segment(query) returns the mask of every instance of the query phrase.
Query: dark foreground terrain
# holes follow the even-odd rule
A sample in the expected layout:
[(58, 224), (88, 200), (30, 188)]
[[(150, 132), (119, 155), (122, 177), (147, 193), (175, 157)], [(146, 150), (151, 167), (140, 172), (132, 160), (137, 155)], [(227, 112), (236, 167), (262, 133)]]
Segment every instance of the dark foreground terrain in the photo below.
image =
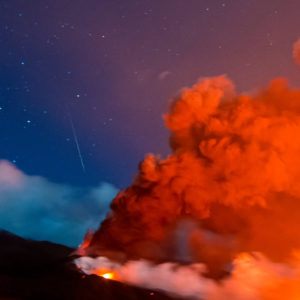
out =
[(130, 286), (117, 282), (100, 278), (94, 275), (86, 276), (79, 271), (72, 262), (72, 253), (74, 249), (48, 242), (39, 242), (26, 240), (5, 231), (0, 231), (0, 300), (17, 299), (30, 299), (47, 300), (66, 299), (70, 300), (81, 299), (88, 300), (125, 299), (141, 299), (145, 300), (150, 299), (172, 299), (165, 295), (147, 290)]

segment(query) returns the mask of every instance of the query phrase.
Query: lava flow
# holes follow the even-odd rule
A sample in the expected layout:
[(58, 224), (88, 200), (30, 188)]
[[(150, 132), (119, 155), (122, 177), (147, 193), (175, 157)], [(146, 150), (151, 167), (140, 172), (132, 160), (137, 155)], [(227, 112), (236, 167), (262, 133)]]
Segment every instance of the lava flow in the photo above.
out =
[[(117, 275), (118, 280), (155, 289), (160, 289), (183, 296), (204, 299), (300, 299), (300, 262), (299, 258), (300, 240), (300, 134), (300, 90), (289, 88), (286, 79), (273, 79), (268, 86), (250, 95), (236, 93), (233, 83), (225, 76), (204, 79), (189, 89), (185, 89), (173, 102), (168, 113), (164, 117), (166, 125), (171, 132), (170, 139), (172, 154), (165, 159), (149, 154), (140, 165), (139, 172), (131, 186), (118, 194), (111, 204), (111, 212), (80, 253), (99, 258), (82, 257), (76, 262), (85, 272), (92, 273), (94, 269), (106, 267)], [(294, 48), (294, 57), (298, 63), (300, 50), (298, 41)]]

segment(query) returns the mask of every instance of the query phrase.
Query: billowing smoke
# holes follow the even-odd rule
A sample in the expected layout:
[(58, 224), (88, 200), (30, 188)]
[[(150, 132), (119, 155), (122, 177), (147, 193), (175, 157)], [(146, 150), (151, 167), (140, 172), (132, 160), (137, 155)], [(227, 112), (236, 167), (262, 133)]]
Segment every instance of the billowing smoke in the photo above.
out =
[(53, 183), (42, 177), (38, 176), (30, 176), (17, 169), (14, 165), (4, 160), (0, 160), (0, 229), (5, 229), (26, 238), (41, 240), (46, 240), (71, 246), (78, 246), (82, 239), (87, 229), (97, 228), (101, 219), (104, 219), (110, 203), (117, 193), (117, 189), (113, 186), (107, 183), (103, 183), (96, 187), (92, 188), (80, 188), (62, 184)]
[(203, 80), (192, 88), (184, 90), (171, 106), (170, 111), (165, 117), (166, 125), (171, 131), (170, 142), (174, 153), (165, 159), (149, 154), (140, 165), (140, 170), (133, 184), (114, 199), (111, 208), (112, 212), (92, 238), (90, 247), (120, 251), (130, 258), (140, 257), (163, 261), (178, 254), (178, 243), (171, 244), (172, 236), (177, 235), (182, 221), (191, 220), (194, 224), (193, 228), (187, 229), (189, 247), (193, 260), (209, 263), (211, 271), (220, 266), (221, 261), (227, 262), (237, 251), (261, 251), (274, 259), (281, 260), (288, 256), (292, 249), (300, 245), (300, 228), (298, 224), (300, 217), (300, 188), (298, 183), (300, 176), (300, 91), (289, 89), (284, 79), (273, 80), (267, 88), (252, 96), (235, 94), (232, 82), (224, 76)]
[[(288, 299), (299, 299), (299, 260), (292, 256), (293, 251), (300, 249), (300, 134), (300, 90), (291, 89), (285, 79), (273, 79), (268, 86), (251, 95), (236, 93), (234, 85), (225, 75), (214, 78), (205, 78), (191, 88), (184, 90), (173, 102), (168, 113), (164, 117), (166, 125), (170, 132), (171, 155), (164, 159), (152, 154), (146, 156), (132, 185), (118, 194), (111, 204), (111, 213), (81, 251), (85, 255), (105, 256), (121, 264), (120, 275), (125, 268), (127, 279), (133, 271), (135, 284), (141, 284), (144, 272), (148, 274), (160, 274), (169, 273), (166, 280), (149, 279), (144, 285), (177, 292), (176, 283), (181, 280), (187, 284), (185, 277), (177, 275), (189, 269), (194, 286), (178, 293), (184, 296), (197, 295), (206, 299), (282, 299), (283, 291), (292, 293)], [(170, 262), (186, 265), (177, 267)], [(143, 264), (140, 259), (151, 261)], [(221, 280), (221, 286), (215, 282)], [(251, 253), (259, 253), (253, 257)]]

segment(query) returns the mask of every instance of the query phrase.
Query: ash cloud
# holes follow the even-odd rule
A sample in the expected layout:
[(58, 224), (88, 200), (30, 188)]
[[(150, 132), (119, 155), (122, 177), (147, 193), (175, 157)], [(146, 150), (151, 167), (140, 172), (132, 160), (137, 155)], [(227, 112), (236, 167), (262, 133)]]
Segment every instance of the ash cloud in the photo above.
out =
[[(111, 204), (111, 212), (94, 234), (86, 236), (84, 247), (79, 249), (81, 254), (100, 258), (81, 257), (76, 263), (86, 273), (101, 274), (103, 268), (115, 273), (118, 280), (187, 297), (209, 300), (215, 299), (254, 300), (300, 299), (300, 229), (299, 225), (300, 215), (300, 90), (290, 88), (285, 78), (273, 79), (268, 85), (251, 94), (237, 94), (232, 81), (224, 75), (213, 78), (204, 78), (192, 87), (185, 89), (174, 100), (164, 118), (166, 126), (170, 131), (170, 145), (173, 152), (165, 159), (153, 154), (147, 155), (139, 167), (139, 171), (132, 185), (118, 194)], [(300, 39), (294, 45), (294, 59), (300, 65)]]
[(38, 176), (30, 176), (25, 174), (8, 161), (0, 160), (0, 228), (7, 230), (26, 238), (41, 240), (46, 240), (71, 246), (79, 246), (85, 233), (89, 229), (96, 229), (100, 221), (104, 219), (109, 209), (109, 204), (116, 195), (117, 191), (116, 187), (108, 183), (102, 183), (95, 187), (89, 188), (80, 188), (68, 185), (53, 183), (42, 177)]
[(197, 228), (188, 233), (189, 254), (195, 261), (207, 264), (209, 275), (217, 279), (238, 253), (245, 251), (258, 251), (276, 261), (284, 261), (293, 249), (300, 247), (300, 191), (298, 182), (300, 177), (300, 90), (290, 89), (285, 79), (274, 79), (269, 85), (253, 95), (236, 94), (234, 85), (225, 75), (214, 78), (206, 78), (189, 89), (183, 90), (180, 96), (175, 99), (168, 114), (164, 116), (166, 125), (170, 130), (170, 142), (173, 152), (164, 160), (150, 153), (140, 165), (140, 169), (133, 184), (115, 198), (111, 205), (112, 213), (92, 237), (89, 249), (100, 256), (103, 250), (110, 250), (125, 253), (128, 259), (143, 258), (159, 262), (168, 260), (175, 261), (178, 256), (178, 246), (174, 239), (182, 221), (191, 220), (197, 224)]

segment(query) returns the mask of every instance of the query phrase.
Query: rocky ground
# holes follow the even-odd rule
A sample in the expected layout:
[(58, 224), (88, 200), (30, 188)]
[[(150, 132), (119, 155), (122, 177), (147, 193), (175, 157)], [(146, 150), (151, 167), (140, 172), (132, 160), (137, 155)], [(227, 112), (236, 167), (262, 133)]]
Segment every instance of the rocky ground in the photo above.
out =
[(48, 242), (40, 242), (23, 239), (6, 231), (0, 231), (0, 300), (17, 299), (24, 299), (53, 300), (60, 299), (77, 300), (81, 299), (88, 300), (100, 300), (117, 299), (130, 300), (141, 299), (145, 300), (150, 299), (171, 299), (169, 296), (151, 291), (126, 285), (119, 282), (104, 279), (93, 275), (87, 276), (81, 273), (72, 262), (74, 249), (61, 245), (55, 244)]

